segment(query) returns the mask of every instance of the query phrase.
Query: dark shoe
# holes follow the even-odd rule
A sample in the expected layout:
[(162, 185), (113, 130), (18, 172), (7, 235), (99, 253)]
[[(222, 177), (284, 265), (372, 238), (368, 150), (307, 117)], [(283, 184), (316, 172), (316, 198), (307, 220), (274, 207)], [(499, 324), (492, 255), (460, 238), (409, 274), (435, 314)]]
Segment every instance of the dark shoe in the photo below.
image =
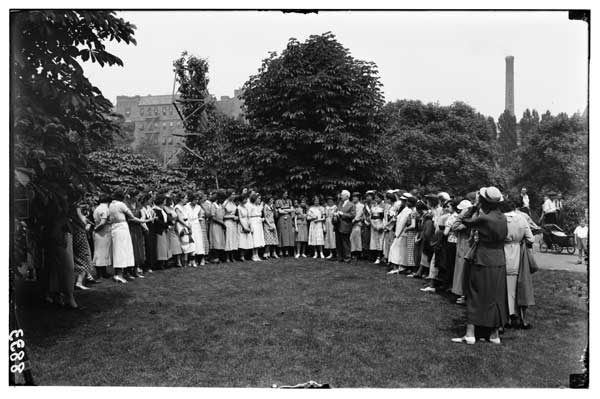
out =
[(521, 324), (520, 329), (527, 330), (531, 329), (533, 328), (531, 324), (529, 323), (525, 324)]

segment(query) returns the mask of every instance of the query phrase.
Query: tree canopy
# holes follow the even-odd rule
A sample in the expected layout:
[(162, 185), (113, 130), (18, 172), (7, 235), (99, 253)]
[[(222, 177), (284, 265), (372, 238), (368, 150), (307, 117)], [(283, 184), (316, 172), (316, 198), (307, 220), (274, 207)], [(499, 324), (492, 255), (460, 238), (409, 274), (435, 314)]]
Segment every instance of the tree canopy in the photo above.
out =
[(88, 166), (84, 154), (94, 149), (109, 146), (118, 127), (111, 116), (112, 105), (84, 74), (79, 61), (93, 61), (103, 66), (124, 65), (120, 59), (106, 50), (104, 42), (113, 40), (135, 44), (134, 33), (135, 26), (117, 17), (113, 11), (84, 10), (31, 10), (11, 12), (12, 96), (13, 105), (14, 161), (18, 181), (27, 186), (33, 213), (45, 214), (49, 205), (65, 207), (67, 198), (73, 199), (84, 191), (88, 182), (84, 175)]
[(387, 157), (391, 171), (389, 185), (396, 187), (415, 187), (428, 191), (450, 190), (456, 194), (461, 195), (485, 185), (495, 184), (503, 186), (495, 174), (494, 153), (494, 128), (488, 119), (466, 104), (457, 102), (449, 106), (441, 106), (437, 104), (424, 104), (419, 101), (402, 100), (386, 104), (385, 109), (385, 134), (389, 152)]
[(342, 187), (351, 188), (361, 188), (383, 181), (378, 169), (382, 165), (380, 155), (381, 109), (384, 102), (376, 64), (356, 59), (336, 39), (331, 32), (320, 35), (312, 35), (304, 43), (292, 38), (280, 55), (273, 51), (263, 62), (258, 74), (251, 76), (244, 86), (242, 98), (245, 105), (246, 117), (254, 129), (240, 138), (238, 151), (243, 151), (246, 164), (259, 184), (269, 189), (278, 190), (285, 188), (298, 192), (307, 192), (315, 189), (332, 190)]

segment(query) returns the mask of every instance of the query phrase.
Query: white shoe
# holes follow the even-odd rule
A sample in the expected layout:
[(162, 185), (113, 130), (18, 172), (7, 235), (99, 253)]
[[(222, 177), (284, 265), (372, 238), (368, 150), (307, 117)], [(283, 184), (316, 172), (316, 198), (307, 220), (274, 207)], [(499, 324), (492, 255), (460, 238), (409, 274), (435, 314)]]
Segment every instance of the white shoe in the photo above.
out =
[(205, 260), (202, 260), (200, 264), (200, 266), (205, 266), (206, 264)]
[(500, 337), (496, 337), (498, 338), (489, 338), (489, 341), (494, 344), (501, 344), (501, 342)]
[(128, 282), (122, 277), (123, 276), (118, 275), (114, 276), (113, 275), (113, 279), (115, 282), (119, 282), (125, 284)]
[(379, 258), (378, 257), (374, 263), (375, 264), (380, 264), (380, 262), (381, 262)]
[(304, 258), (308, 257), (304, 254), (300, 255)]
[(298, 254), (297, 254), (293, 257), (297, 259), (301, 256)]
[(452, 338), (451, 341), (455, 343), (465, 343), (469, 345), (472, 345), (476, 343), (476, 341), (475, 337), (471, 337), (463, 336), (464, 337), (456, 338)]
[(318, 256), (315, 252), (315, 256), (314, 254), (313, 259), (317, 259), (318, 257)]
[(320, 253), (320, 257), (321, 259), (325, 259), (325, 257), (323, 253)]
[(426, 288), (421, 288), (420, 291), (425, 292), (436, 292), (436, 289), (433, 287), (424, 287)]
[(393, 269), (395, 270), (392, 270), (386, 273), (389, 275), (398, 274), (400, 271), (397, 269)]
[(333, 256), (331, 253), (324, 259), (331, 259)]
[(279, 257), (275, 252), (272, 257), (275, 259), (279, 259)]

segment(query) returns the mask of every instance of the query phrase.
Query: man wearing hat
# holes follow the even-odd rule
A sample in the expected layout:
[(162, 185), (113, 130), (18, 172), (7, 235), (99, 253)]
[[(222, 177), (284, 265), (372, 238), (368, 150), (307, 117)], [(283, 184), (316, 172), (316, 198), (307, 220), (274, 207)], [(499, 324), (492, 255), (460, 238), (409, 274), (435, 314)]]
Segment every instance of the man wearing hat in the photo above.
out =
[(341, 200), (336, 214), (339, 221), (336, 233), (336, 244), (338, 261), (349, 263), (351, 260), (350, 236), (352, 229), (352, 223), (356, 215), (356, 209), (354, 204), (350, 200), (350, 192), (344, 189), (341, 193)]

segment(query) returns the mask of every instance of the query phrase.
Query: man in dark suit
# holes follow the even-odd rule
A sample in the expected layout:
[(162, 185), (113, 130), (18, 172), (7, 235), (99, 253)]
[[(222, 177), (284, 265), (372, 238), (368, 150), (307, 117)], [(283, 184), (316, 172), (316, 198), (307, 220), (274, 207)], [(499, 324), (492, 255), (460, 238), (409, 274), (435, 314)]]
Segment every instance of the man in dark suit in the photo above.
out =
[(336, 234), (337, 257), (339, 261), (350, 263), (351, 257), (350, 236), (352, 228), (352, 222), (356, 214), (355, 206), (350, 200), (349, 202), (350, 195), (349, 191), (343, 190), (341, 194), (341, 201), (338, 207), (337, 215), (338, 223)]

